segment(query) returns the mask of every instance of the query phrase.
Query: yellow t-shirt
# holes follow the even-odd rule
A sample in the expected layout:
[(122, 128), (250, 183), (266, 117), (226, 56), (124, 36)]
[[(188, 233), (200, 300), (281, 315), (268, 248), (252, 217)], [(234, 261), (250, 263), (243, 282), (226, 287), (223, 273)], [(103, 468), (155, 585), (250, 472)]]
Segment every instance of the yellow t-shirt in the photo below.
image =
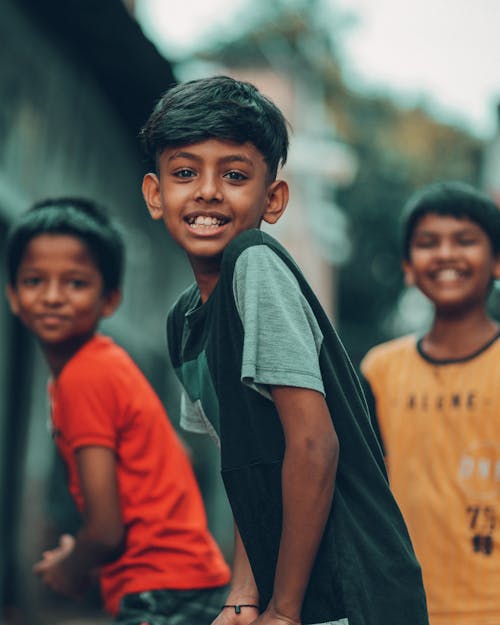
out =
[(477, 354), (459, 361), (432, 361), (420, 352), (415, 337), (407, 336), (375, 347), (366, 355), (361, 368), (375, 399), (376, 414), (385, 450), (391, 487), (406, 520), (416, 553), (422, 567), (431, 625), (500, 625), (500, 335)]

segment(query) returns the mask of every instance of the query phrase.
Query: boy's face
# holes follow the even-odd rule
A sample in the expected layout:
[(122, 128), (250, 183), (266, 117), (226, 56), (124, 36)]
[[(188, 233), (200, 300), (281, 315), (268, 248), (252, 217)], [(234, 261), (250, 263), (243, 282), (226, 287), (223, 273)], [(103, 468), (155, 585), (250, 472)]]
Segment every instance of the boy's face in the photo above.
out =
[(108, 316), (114, 311), (119, 302), (119, 292), (104, 294), (102, 276), (87, 248), (78, 238), (69, 235), (49, 234), (41, 234), (33, 238), (27, 246), (18, 270), (15, 288), (9, 286), (6, 290), (12, 310), (21, 320), (38, 338), (44, 346), (58, 345), (89, 338), (95, 330), (100, 318)]
[(159, 157), (159, 176), (150, 172), (144, 177), (143, 193), (151, 215), (154, 219), (162, 219), (174, 240), (186, 251), (194, 267), (200, 267), (220, 257), (227, 244), (244, 230), (259, 227), (262, 220), (272, 224), (277, 221), (285, 209), (288, 197), (288, 190), (285, 181), (269, 182), (267, 166), (262, 153), (251, 143), (238, 144), (217, 139), (212, 139), (193, 144), (167, 149)]
[(434, 214), (428, 214), (423, 216), (416, 226), (410, 241), (410, 260), (403, 263), (407, 283), (416, 285), (434, 304), (437, 310), (458, 310), (476, 306), (483, 306), (489, 292), (492, 279), (500, 277), (500, 255), (494, 256), (489, 238), (479, 225), (467, 218), (459, 218)]

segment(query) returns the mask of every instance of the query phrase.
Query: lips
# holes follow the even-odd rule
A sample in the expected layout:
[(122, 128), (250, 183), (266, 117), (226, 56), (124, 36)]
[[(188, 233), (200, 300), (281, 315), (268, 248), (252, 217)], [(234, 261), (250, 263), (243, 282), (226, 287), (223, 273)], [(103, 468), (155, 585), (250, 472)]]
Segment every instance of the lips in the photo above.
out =
[(60, 324), (60, 323), (65, 321), (65, 317), (61, 315), (48, 314), (38, 315), (37, 319), (41, 322), (46, 325), (55, 325)]
[(214, 229), (222, 226), (229, 221), (226, 217), (216, 214), (194, 214), (186, 217), (185, 220), (192, 228), (197, 229)]
[(435, 272), (435, 277), (441, 280), (455, 280), (462, 277), (463, 273), (453, 268), (446, 268)]
[(434, 280), (444, 283), (453, 282), (462, 279), (466, 276), (466, 272), (462, 270), (455, 268), (444, 268), (432, 272), (431, 275)]

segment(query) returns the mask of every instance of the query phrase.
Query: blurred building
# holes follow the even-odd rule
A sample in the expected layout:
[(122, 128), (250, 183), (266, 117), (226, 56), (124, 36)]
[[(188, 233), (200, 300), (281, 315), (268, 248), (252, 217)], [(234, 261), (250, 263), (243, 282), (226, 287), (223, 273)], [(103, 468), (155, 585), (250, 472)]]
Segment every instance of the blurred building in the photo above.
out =
[(500, 101), (497, 106), (497, 122), (496, 131), (493, 137), (486, 144), (484, 151), (482, 173), (482, 185), (485, 192), (489, 194), (500, 209)]
[[(175, 248), (161, 228), (150, 220), (140, 193), (143, 164), (136, 136), (158, 96), (175, 80), (171, 66), (147, 40), (120, 0), (0, 0), (0, 233), (2, 248), (9, 224), (35, 200), (58, 195), (81, 195), (105, 203), (122, 226), (128, 252), (123, 304), (115, 317), (107, 323), (107, 331), (129, 350), (163, 398), (170, 398), (164, 334), (165, 314), (179, 290), (187, 284), (191, 274), (181, 252)], [(4, 623), (41, 625), (57, 623), (53, 610), (70, 606), (42, 589), (31, 573), (32, 566), (67, 521), (71, 506), (65, 500), (63, 473), (54, 469), (55, 451), (47, 426), (48, 408), (46, 397), (47, 370), (37, 346), (8, 311), (5, 298), (0, 298), (0, 523), (0, 602)], [(0, 288), (3, 294), (6, 278), (3, 264), (0, 268)]]

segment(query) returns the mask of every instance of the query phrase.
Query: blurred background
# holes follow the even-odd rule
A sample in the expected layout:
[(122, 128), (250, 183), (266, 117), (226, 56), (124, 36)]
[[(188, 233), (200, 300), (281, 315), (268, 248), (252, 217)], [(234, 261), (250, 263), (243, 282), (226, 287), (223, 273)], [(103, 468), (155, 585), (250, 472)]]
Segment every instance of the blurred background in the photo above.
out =
[[(404, 200), (417, 188), (434, 180), (459, 179), (480, 187), (500, 203), (500, 41), (497, 30), (500, 9), (497, 0), (423, 0), (413, 4), (387, 0), (185, 0), (0, 0), (0, 244), (11, 222), (35, 200), (63, 194), (89, 196), (107, 205), (120, 223), (128, 246), (124, 301), (118, 313), (102, 327), (128, 349), (155, 387), (177, 426), (178, 387), (170, 371), (165, 346), (165, 316), (176, 296), (191, 280), (190, 268), (161, 226), (148, 218), (139, 189), (145, 168), (136, 135), (160, 94), (177, 81), (223, 73), (254, 82), (282, 108), (293, 128), (289, 161), (282, 175), (290, 181), (292, 198), (285, 217), (271, 231), (295, 256), (335, 324), (356, 366), (370, 346), (404, 332), (421, 332), (430, 317), (427, 301), (403, 285), (399, 264), (398, 219)], [(52, 625), (106, 622), (97, 592), (77, 606), (42, 589), (30, 570), (44, 548), (53, 546), (62, 531), (74, 531), (80, 522), (66, 493), (64, 469), (59, 465), (48, 429), (47, 370), (37, 346), (9, 313), (4, 297), (0, 298), (0, 623), (4, 625)], [(202, 437), (183, 435), (190, 447), (207, 506), (210, 526), (230, 560), (233, 527), (219, 480), (216, 453)], [(500, 319), (499, 290), (492, 291), (491, 312)], [(5, 269), (0, 267), (0, 288), (5, 288)]]

